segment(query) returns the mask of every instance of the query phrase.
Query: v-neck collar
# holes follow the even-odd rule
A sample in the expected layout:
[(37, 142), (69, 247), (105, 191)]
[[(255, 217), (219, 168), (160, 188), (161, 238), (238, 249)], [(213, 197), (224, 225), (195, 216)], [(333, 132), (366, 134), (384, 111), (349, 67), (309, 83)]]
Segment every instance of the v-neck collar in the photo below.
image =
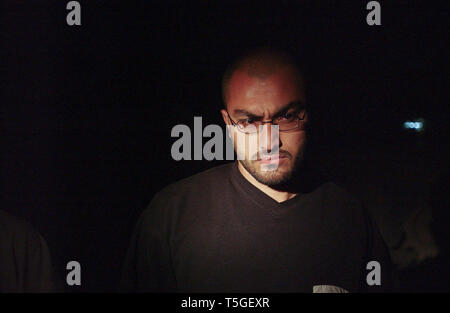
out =
[(299, 205), (304, 199), (308, 194), (304, 193), (299, 193), (291, 199), (286, 200), (282, 202), (279, 202), (272, 198), (252, 184), (245, 178), (239, 170), (238, 165), (238, 161), (236, 161), (232, 164), (231, 169), (232, 181), (239, 190), (247, 197), (251, 200), (257, 205), (263, 208), (267, 209), (275, 216), (280, 216), (285, 214), (295, 207)]

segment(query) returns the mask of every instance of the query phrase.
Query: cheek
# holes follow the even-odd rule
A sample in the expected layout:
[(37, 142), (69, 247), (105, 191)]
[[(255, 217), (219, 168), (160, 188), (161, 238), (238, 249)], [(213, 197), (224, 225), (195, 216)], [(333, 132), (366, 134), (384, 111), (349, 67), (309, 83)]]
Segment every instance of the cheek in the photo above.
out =
[(238, 159), (250, 159), (256, 156), (258, 149), (258, 135), (254, 134), (247, 135), (239, 131), (234, 131), (233, 136), (233, 141), (235, 149)]
[(294, 156), (295, 155), (299, 152), (302, 151), (306, 143), (306, 133), (302, 131), (303, 132), (299, 132), (290, 134), (283, 134), (280, 139), (282, 144), (280, 148), (280, 149), (285, 150), (289, 152)]

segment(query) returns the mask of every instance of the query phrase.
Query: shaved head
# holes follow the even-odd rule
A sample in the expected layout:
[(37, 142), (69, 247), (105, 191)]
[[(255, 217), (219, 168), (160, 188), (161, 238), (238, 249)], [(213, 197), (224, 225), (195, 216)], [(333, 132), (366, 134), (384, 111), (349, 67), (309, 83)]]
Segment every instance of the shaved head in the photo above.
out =
[(289, 68), (293, 72), (299, 86), (302, 90), (304, 87), (303, 75), (297, 62), (286, 52), (267, 47), (265, 48), (260, 48), (249, 51), (245, 53), (229, 66), (225, 72), (222, 81), (222, 94), (224, 105), (227, 106), (228, 94), (228, 87), (233, 76), (237, 71), (245, 73), (248, 77), (255, 78), (263, 81), (285, 68)]

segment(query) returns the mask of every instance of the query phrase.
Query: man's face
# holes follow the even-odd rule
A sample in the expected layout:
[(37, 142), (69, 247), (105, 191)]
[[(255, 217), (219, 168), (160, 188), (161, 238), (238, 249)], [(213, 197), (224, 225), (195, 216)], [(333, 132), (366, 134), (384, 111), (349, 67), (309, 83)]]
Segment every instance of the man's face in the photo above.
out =
[[(269, 121), (283, 113), (296, 113), (303, 117), (304, 109), (301, 105), (305, 103), (305, 96), (299, 75), (290, 68), (286, 67), (280, 69), (265, 79), (254, 77), (249, 77), (245, 71), (236, 70), (233, 74), (228, 85), (227, 102), (227, 110), (222, 110), (223, 119), (227, 125), (232, 125), (232, 121), (228, 118), (228, 114), (234, 122), (247, 120), (249, 117), (262, 119), (264, 121)], [(252, 134), (241, 133), (236, 127), (230, 127), (236, 152), (240, 155), (245, 155), (244, 159), (239, 161), (246, 170), (260, 183), (273, 187), (288, 182), (294, 172), (302, 161), (306, 140), (306, 133), (304, 129), (304, 122), (300, 122), (298, 128), (288, 131), (280, 131), (278, 137), (267, 133), (269, 139), (259, 140), (260, 136), (256, 133)], [(267, 161), (267, 152), (271, 153), (276, 152), (280, 155), (278, 159)], [(276, 162), (276, 166), (267, 171), (267, 162)], [(236, 140), (237, 136), (245, 140)], [(305, 123), (308, 118), (305, 116)]]

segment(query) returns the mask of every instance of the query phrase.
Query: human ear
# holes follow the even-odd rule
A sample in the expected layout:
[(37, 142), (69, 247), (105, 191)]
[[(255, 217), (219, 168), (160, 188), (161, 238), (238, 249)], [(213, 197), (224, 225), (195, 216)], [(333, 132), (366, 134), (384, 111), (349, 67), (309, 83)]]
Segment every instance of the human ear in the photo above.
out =
[(228, 115), (227, 111), (225, 109), (221, 109), (221, 111), (222, 117), (226, 125), (231, 125), (231, 122)]

